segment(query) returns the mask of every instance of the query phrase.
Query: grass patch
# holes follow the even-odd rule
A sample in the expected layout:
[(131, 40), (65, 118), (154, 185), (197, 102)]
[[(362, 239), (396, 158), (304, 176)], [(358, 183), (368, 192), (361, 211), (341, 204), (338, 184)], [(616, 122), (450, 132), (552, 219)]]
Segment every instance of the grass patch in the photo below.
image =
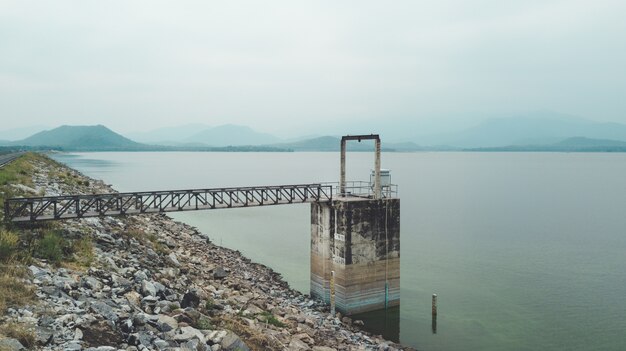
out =
[(79, 239), (74, 241), (72, 244), (72, 249), (74, 257), (75, 262), (84, 267), (88, 267), (94, 262), (95, 256), (93, 250), (93, 242), (90, 237), (84, 236)]
[(0, 334), (6, 337), (11, 338), (17, 339), (23, 346), (29, 349), (33, 348), (35, 346), (36, 340), (35, 334), (33, 330), (22, 324), (18, 323), (8, 323), (0, 325)]
[(209, 319), (205, 317), (200, 317), (196, 323), (195, 328), (199, 329), (200, 330), (212, 330), (213, 328)]
[[(43, 157), (32, 153), (27, 153), (23, 155), (0, 169), (0, 209), (4, 208), (5, 199), (20, 196), (24, 196), (25, 194), (17, 188), (10, 186), (12, 184), (21, 184), (32, 187), (33, 162), (38, 159), (43, 159)], [(0, 211), (0, 222), (3, 222), (4, 216), (4, 211)]]
[(45, 259), (55, 264), (59, 264), (64, 255), (64, 251), (66, 246), (68, 245), (65, 239), (61, 235), (54, 231), (48, 231), (44, 233), (42, 238), (37, 242), (35, 250), (35, 257)]
[(263, 321), (271, 325), (282, 328), (286, 326), (285, 324), (280, 321), (272, 314), (266, 311), (259, 314), (259, 315)]
[(158, 236), (153, 233), (147, 233), (141, 229), (130, 229), (123, 233), (128, 237), (133, 238), (141, 243), (150, 247), (159, 255), (166, 255), (170, 253), (170, 249), (162, 243), (158, 241)]
[(17, 264), (17, 261), (4, 264), (0, 264), (0, 312), (3, 312), (7, 307), (24, 305), (34, 300), (34, 288), (31, 286), (26, 284), (24, 279), (28, 276), (28, 272), (25, 267)]
[(11, 231), (0, 229), (0, 262), (8, 262), (15, 258), (19, 242), (19, 236), (15, 233)]

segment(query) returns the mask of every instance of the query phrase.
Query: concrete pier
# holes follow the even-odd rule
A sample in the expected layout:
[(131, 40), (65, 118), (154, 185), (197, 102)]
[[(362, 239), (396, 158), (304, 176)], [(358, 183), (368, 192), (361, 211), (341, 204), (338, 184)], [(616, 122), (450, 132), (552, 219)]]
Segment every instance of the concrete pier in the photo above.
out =
[(400, 202), (398, 198), (377, 199), (345, 196), (337, 198), (330, 203), (311, 203), (311, 295), (330, 303), (330, 288), (331, 272), (335, 271), (334, 284), (336, 310), (345, 315), (371, 311), (399, 305), (400, 297)]

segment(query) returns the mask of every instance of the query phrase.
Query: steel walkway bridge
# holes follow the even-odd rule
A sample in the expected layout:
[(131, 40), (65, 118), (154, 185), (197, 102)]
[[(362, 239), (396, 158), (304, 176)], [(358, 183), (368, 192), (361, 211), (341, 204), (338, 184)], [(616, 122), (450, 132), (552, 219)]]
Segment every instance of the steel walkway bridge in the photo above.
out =
[(119, 193), (21, 198), (12, 198), (5, 201), (4, 215), (6, 221), (17, 222), (28, 222), (91, 217), (186, 211), (288, 204), (332, 201), (333, 184), (310, 184), (204, 189)]

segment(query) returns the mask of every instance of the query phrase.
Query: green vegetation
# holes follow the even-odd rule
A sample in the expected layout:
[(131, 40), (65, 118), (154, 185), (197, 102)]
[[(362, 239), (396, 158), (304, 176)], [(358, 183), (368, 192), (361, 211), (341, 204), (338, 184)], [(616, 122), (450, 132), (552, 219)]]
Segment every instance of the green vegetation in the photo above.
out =
[(158, 236), (153, 233), (147, 233), (141, 229), (134, 229), (127, 230), (124, 234), (130, 238), (132, 238), (145, 245), (151, 248), (160, 255), (166, 255), (170, 253), (169, 247), (158, 241)]
[[(20, 229), (4, 222), (2, 210), (0, 212), (0, 279), (0, 315), (7, 307), (24, 305), (35, 301), (34, 287), (27, 283), (29, 272), (26, 265), (31, 263), (32, 257), (45, 259), (56, 265), (73, 265), (72, 269), (90, 266), (94, 258), (93, 244), (89, 236), (85, 235), (80, 237), (61, 230), (57, 223), (44, 223), (28, 229)], [(51, 177), (58, 181), (75, 181), (78, 185), (82, 181), (73, 172), (57, 171), (61, 168), (58, 163), (44, 156), (28, 152), (0, 169), (0, 205), (3, 205), (6, 198), (20, 196), (35, 195), (16, 185), (20, 184), (33, 188), (32, 178), (36, 164), (43, 164), (51, 166), (57, 170), (50, 173)], [(18, 339), (25, 347), (33, 347), (32, 332), (19, 324), (5, 324), (0, 326), (0, 335)]]
[(213, 328), (209, 319), (205, 317), (200, 317), (202, 318), (199, 318), (195, 325), (195, 328), (202, 330), (209, 330), (213, 329)]
[(286, 326), (286, 325), (277, 319), (274, 315), (269, 312), (265, 311), (266, 312), (263, 312), (259, 315), (263, 321), (271, 325), (282, 328)]
[(63, 257), (64, 250), (67, 245), (66, 241), (61, 237), (58, 233), (50, 231), (51, 232), (46, 232), (40, 240), (38, 240), (37, 245), (35, 251), (35, 256), (39, 258), (46, 259), (53, 263), (58, 264)]
[(0, 229), (0, 262), (8, 262), (12, 260), (15, 256), (19, 241), (19, 237), (16, 233), (4, 229)]
[(0, 265), (1, 269), (0, 278), (0, 312), (3, 312), (8, 306), (17, 306), (26, 304), (32, 301), (35, 297), (33, 287), (25, 284), (24, 279), (27, 277), (28, 273), (27, 269), (17, 261), (1, 262)]

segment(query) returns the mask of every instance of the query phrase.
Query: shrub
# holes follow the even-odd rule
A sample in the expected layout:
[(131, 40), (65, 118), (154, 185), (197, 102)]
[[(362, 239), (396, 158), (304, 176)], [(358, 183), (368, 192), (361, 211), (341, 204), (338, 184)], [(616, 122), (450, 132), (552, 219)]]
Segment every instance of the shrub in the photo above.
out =
[(195, 327), (198, 329), (203, 330), (209, 330), (214, 328), (212, 327), (209, 319), (205, 317), (201, 317), (197, 322)]
[(18, 235), (13, 232), (1, 229), (0, 230), (0, 262), (8, 262), (11, 258), (15, 256), (17, 246), (18, 246), (19, 239)]
[(60, 235), (54, 232), (48, 232), (44, 234), (43, 238), (39, 240), (36, 250), (36, 256), (40, 258), (47, 259), (55, 263), (59, 263), (63, 257), (63, 253), (65, 241)]
[(260, 315), (265, 322), (269, 324), (273, 325), (277, 327), (285, 327), (285, 324), (278, 320), (275, 316), (268, 312), (264, 312), (260, 314)]

